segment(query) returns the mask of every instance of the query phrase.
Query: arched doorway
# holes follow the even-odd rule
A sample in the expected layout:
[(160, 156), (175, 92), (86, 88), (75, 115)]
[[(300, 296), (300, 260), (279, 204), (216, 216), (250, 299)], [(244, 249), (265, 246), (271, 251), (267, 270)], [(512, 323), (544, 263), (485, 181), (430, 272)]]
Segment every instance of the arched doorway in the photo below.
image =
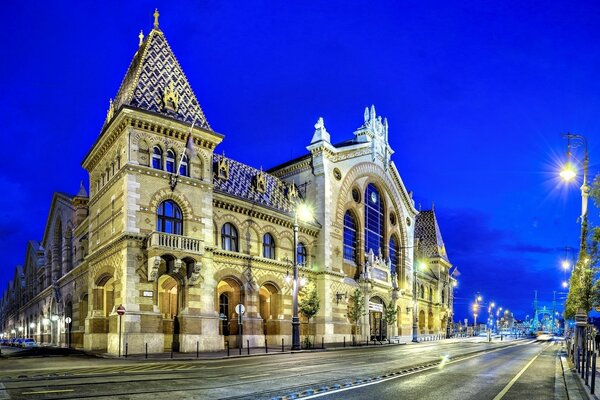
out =
[(273, 283), (266, 283), (261, 286), (259, 291), (260, 315), (263, 321), (263, 331), (264, 335), (271, 335), (278, 334), (277, 328), (272, 322), (276, 321), (280, 312), (280, 296), (278, 288)]
[(179, 343), (180, 325), (178, 317), (181, 306), (181, 294), (179, 282), (173, 276), (164, 274), (158, 280), (158, 307), (162, 316), (164, 340), (164, 350), (179, 351)]
[(235, 311), (236, 305), (244, 303), (242, 286), (238, 280), (232, 277), (227, 277), (218, 282), (217, 289), (217, 298), (218, 310), (221, 322), (219, 329), (219, 333), (224, 336), (225, 341), (228, 341), (230, 347), (236, 347), (239, 345), (238, 340), (238, 336), (243, 333), (243, 318), (241, 326), (238, 323), (238, 316)]
[(369, 306), (369, 312), (370, 332), (371, 340), (377, 340), (381, 341), (387, 338), (387, 324), (383, 321), (383, 317), (385, 310), (385, 306), (384, 302), (379, 296), (375, 296), (370, 299)]

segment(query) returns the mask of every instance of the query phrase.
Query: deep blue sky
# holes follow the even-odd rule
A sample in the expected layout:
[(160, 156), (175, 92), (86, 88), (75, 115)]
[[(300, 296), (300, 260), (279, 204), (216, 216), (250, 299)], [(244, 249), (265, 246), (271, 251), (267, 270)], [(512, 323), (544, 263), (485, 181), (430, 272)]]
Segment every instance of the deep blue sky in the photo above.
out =
[[(364, 107), (374, 103), (379, 114), (388, 117), (395, 162), (406, 185), (425, 209), (434, 203), (450, 259), (461, 271), (456, 296), (456, 317), (463, 319), (476, 292), (515, 312), (517, 319), (531, 313), (534, 289), (548, 301), (563, 279), (559, 263), (566, 246), (578, 246), (580, 200), (577, 186), (560, 185), (554, 174), (567, 144), (560, 135), (568, 130), (588, 136), (592, 172), (600, 172), (600, 78), (600, 6), (595, 2), (536, 1), (456, 2), (357, 2), (349, 1), (267, 2), (177, 1), (53, 2), (42, 6), (37, 2), (10, 2), (3, 5), (2, 25), (5, 33), (0, 64), (0, 123), (4, 148), (0, 182), (0, 254), (0, 287), (3, 291), (17, 264), (23, 264), (27, 239), (41, 240), (53, 192), (77, 193), (79, 181), (88, 177), (79, 164), (99, 134), (110, 98), (114, 97), (137, 46), (139, 29), (151, 30), (155, 6), (161, 11), (160, 25), (179, 60), (213, 128), (226, 136), (217, 151), (250, 165), (267, 168), (304, 153), (318, 117), (322, 116), (334, 143), (349, 138), (362, 121)], [(597, 217), (599, 211), (592, 206), (590, 213)]]

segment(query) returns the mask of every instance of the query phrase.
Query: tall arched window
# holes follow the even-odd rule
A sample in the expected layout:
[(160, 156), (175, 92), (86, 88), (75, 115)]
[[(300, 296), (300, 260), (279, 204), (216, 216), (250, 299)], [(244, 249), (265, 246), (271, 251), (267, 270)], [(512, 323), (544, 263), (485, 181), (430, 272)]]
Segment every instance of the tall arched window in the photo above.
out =
[(166, 200), (159, 205), (157, 211), (157, 231), (167, 233), (181, 235), (183, 234), (183, 221), (181, 209), (179, 207), (173, 200)]
[(157, 146), (156, 145), (153, 149), (152, 160), (152, 167), (155, 169), (162, 169), (163, 157), (163, 153), (161, 148)]
[(344, 231), (343, 235), (344, 239), (344, 259), (356, 262), (357, 258), (357, 227), (356, 220), (351, 212), (352, 211), (347, 211), (344, 216)]
[(184, 154), (182, 157), (179, 169), (179, 174), (182, 176), (189, 176), (189, 166), (188, 159), (187, 155)]
[(397, 240), (395, 235), (392, 235), (389, 242), (389, 256), (391, 264), (391, 274), (395, 274), (396, 273), (399, 260), (398, 259), (399, 253), (399, 249)]
[(307, 258), (307, 251), (305, 245), (301, 242), (299, 242), (297, 248), (297, 261), (298, 265), (303, 266), (306, 264)]
[(230, 223), (225, 223), (221, 230), (221, 235), (222, 249), (230, 251), (238, 251), (238, 233), (235, 227)]
[(380, 249), (383, 250), (384, 244), (383, 238), (384, 218), (384, 209), (382, 200), (378, 191), (374, 184), (368, 184), (365, 193), (365, 251), (368, 252), (372, 249), (375, 254), (378, 254)]
[(441, 304), (443, 305), (445, 302), (445, 290), (444, 288), (441, 292)]
[(271, 259), (275, 259), (275, 242), (273, 237), (270, 233), (266, 233), (263, 237), (263, 257)]
[(420, 298), (423, 299), (424, 299), (425, 295), (425, 290), (423, 285), (420, 285)]
[(429, 288), (429, 299), (428, 299), (430, 302), (433, 301), (433, 292), (432, 288)]
[(173, 150), (169, 149), (167, 152), (166, 157), (166, 171), (170, 173), (175, 173), (175, 154)]

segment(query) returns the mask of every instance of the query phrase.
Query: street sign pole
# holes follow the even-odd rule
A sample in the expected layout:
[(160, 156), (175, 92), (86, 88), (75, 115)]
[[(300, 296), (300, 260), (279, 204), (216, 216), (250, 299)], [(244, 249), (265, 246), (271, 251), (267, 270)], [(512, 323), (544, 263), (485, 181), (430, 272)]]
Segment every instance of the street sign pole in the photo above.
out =
[(243, 342), (243, 322), (242, 317), (245, 311), (245, 308), (243, 304), (240, 304), (236, 305), (235, 310), (238, 315), (238, 336), (240, 353), (243, 346), (242, 344)]

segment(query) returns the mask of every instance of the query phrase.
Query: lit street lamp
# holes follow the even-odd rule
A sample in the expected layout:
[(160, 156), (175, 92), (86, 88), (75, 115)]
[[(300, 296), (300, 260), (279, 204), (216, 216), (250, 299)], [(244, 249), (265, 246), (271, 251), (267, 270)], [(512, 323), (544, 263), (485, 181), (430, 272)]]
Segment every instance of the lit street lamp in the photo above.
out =
[[(413, 330), (412, 328), (413, 335), (412, 342), (418, 342), (418, 328), (417, 323), (418, 303), (417, 288), (418, 290), (417, 283), (417, 270), (423, 270), (427, 267), (425, 263), (417, 260), (413, 268)], [(418, 247), (418, 238), (415, 246)]]
[(298, 267), (298, 232), (299, 228), (298, 219), (305, 221), (308, 221), (312, 216), (310, 208), (303, 203), (297, 203), (294, 214), (293, 235), (293, 244), (294, 248), (293, 253), (293, 304), (292, 327), (292, 350), (301, 350), (300, 341), (300, 323), (298, 313), (298, 294), (299, 290)]

